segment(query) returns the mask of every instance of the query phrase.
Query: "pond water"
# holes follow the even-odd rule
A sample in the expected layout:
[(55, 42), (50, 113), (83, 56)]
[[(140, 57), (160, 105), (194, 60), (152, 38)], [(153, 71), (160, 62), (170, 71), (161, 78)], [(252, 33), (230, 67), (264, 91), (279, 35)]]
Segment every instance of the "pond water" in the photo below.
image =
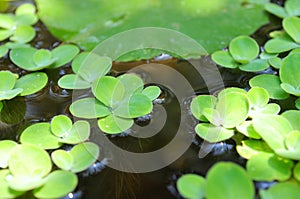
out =
[[(124, 133), (118, 136), (108, 136), (112, 143), (125, 150), (138, 153), (145, 153), (159, 149), (169, 143), (174, 137), (179, 126), (181, 114), (180, 105), (184, 106), (185, 110), (185, 116), (189, 122), (189, 133), (193, 142), (185, 153), (178, 159), (168, 166), (156, 171), (141, 174), (121, 172), (106, 166), (114, 157), (105, 148), (100, 148), (100, 160), (93, 165), (86, 171), (79, 174), (80, 179), (78, 187), (76, 191), (63, 198), (82, 198), (86, 199), (101, 198), (114, 198), (118, 199), (135, 198), (142, 198), (146, 199), (159, 198), (169, 199), (174, 198), (181, 198), (176, 189), (176, 181), (182, 174), (189, 173), (196, 173), (204, 176), (212, 165), (220, 161), (230, 161), (235, 162), (240, 165), (245, 166), (246, 160), (240, 157), (235, 150), (235, 141), (232, 139), (212, 145), (206, 143), (208, 148), (211, 149), (204, 157), (199, 158), (199, 151), (204, 141), (194, 136), (193, 129), (197, 122), (188, 110), (189, 104), (193, 96), (187, 96), (183, 99), (177, 99), (175, 95), (170, 88), (158, 84), (162, 90), (162, 94), (156, 102), (152, 113), (144, 117), (135, 119), (135, 125), (132, 131)], [(62, 89), (57, 86), (57, 80), (63, 75), (72, 72), (69, 64), (59, 69), (51, 70), (45, 70), (49, 77), (49, 81), (47, 87), (38, 93), (25, 98), (18, 98), (10, 103), (10, 107), (15, 107), (15, 111), (11, 110), (7, 110), (8, 116), (2, 114), (0, 118), (7, 117), (7, 121), (11, 121), (12, 125), (0, 123), (0, 139), (7, 138), (16, 139), (17, 133), (33, 122), (50, 121), (53, 116), (60, 114), (68, 114), (71, 118), (68, 108), (72, 101), (72, 95), (71, 91)], [(194, 90), (196, 94), (208, 94), (208, 90), (215, 95), (224, 87), (237, 86), (245, 89), (249, 89), (248, 80), (255, 74), (218, 68), (222, 78), (222, 83), (213, 81), (208, 86), (206, 81), (198, 75), (195, 66), (204, 68), (213, 64), (209, 57), (204, 57), (201, 59), (188, 61), (169, 58), (170, 59), (156, 59), (144, 61), (125, 63), (114, 63), (111, 74), (115, 76), (134, 70), (137, 66), (148, 64), (162, 64), (174, 69), (187, 79)], [(155, 135), (149, 138), (139, 138), (129, 135), (145, 126), (150, 125), (160, 119), (161, 114), (160, 109), (155, 108), (158, 105), (162, 105), (168, 117), (162, 129)], [(37, 37), (31, 44), (37, 48), (53, 48), (60, 44), (47, 30), (40, 22), (35, 27), (37, 31)], [(266, 25), (257, 31), (253, 36), (261, 45), (266, 41), (268, 32), (277, 28), (279, 23), (275, 20), (271, 20), (271, 24)], [(27, 74), (26, 72), (13, 65), (6, 56), (4, 59), (0, 59), (0, 70), (8, 69), (21, 75)], [(92, 131), (91, 141), (98, 139), (97, 134), (97, 130)], [(270, 185), (261, 183), (256, 186), (261, 187)], [(270, 70), (266, 70), (265, 73), (275, 73), (275, 71)], [(161, 73), (161, 77), (166, 77), (169, 75)], [(142, 78), (147, 80), (147, 76)]]

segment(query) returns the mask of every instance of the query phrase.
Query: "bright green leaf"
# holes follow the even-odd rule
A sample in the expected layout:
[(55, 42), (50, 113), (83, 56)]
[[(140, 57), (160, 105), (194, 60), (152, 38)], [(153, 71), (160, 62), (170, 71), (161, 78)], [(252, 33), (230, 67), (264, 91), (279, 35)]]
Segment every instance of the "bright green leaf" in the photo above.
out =
[(86, 81), (83, 79), (78, 75), (72, 74), (67, 74), (69, 75), (65, 75), (59, 79), (58, 84), (61, 88), (70, 89), (86, 89), (91, 87), (91, 83)]
[(8, 91), (14, 88), (16, 81), (18, 77), (18, 75), (11, 73), (13, 72), (7, 71), (0, 71), (0, 92), (3, 91)]
[(102, 118), (101, 117), (98, 121), (98, 125), (101, 130), (106, 133), (111, 134), (117, 134), (129, 129), (133, 124), (134, 123), (133, 119), (123, 118), (112, 115), (109, 115), (109, 116)]
[(90, 53), (91, 55), (91, 52), (81, 52), (80, 54), (76, 55), (74, 59), (72, 61), (72, 68), (73, 72), (77, 74), (80, 68), (83, 67), (82, 64), (85, 60)]
[(0, 58), (4, 56), (8, 53), (9, 49), (9, 48), (4, 45), (0, 45)]
[(125, 96), (129, 96), (136, 92), (142, 92), (142, 90), (144, 86), (143, 80), (137, 75), (135, 74), (129, 74), (125, 73), (127, 74), (122, 75), (116, 78), (120, 80), (123, 85), (125, 89)]
[(16, 198), (24, 193), (24, 192), (14, 190), (10, 188), (6, 179), (9, 174), (9, 170), (7, 169), (8, 170), (4, 169), (6, 170), (0, 170), (0, 182), (1, 180), (0, 193), (1, 197), (6, 199), (7, 198)]
[(208, 121), (206, 117), (203, 114), (203, 110), (207, 108), (214, 108), (215, 105), (217, 101), (217, 98), (211, 95), (200, 95), (196, 97), (192, 100), (190, 107), (192, 113), (194, 117), (201, 121)]
[(217, 64), (224, 67), (229, 68), (237, 68), (238, 66), (238, 65), (228, 51), (217, 51), (212, 54), (212, 60)]
[(10, 36), (10, 40), (15, 42), (18, 43), (25, 43), (29, 42), (34, 38), (36, 33), (34, 28), (30, 26), (25, 26), (26, 25), (22, 26), (18, 26), (11, 37)]
[(54, 62), (54, 59), (52, 59), (52, 56), (50, 51), (45, 49), (42, 49), (38, 50), (34, 53), (33, 58), (35, 64), (40, 67), (44, 67), (48, 66)]
[(244, 121), (243, 123), (237, 126), (236, 127), (237, 130), (241, 133), (250, 138), (256, 139), (260, 139), (261, 137), (255, 130), (253, 126), (252, 121)]
[(66, 64), (72, 60), (79, 52), (79, 48), (77, 46), (69, 44), (63, 44), (65, 45), (61, 45), (55, 48), (51, 51), (52, 56), (55, 60), (55, 62), (49, 67), (52, 68), (57, 68), (62, 66)]
[(159, 97), (159, 96), (161, 92), (160, 88), (157, 86), (149, 86), (145, 88), (142, 92), (142, 94), (146, 95), (151, 101), (152, 101)]
[(38, 51), (34, 48), (30, 47), (22, 47), (24, 48), (20, 48), (12, 49), (10, 52), (10, 58), (12, 62), (21, 68), (26, 70), (33, 71), (38, 70), (44, 68), (42, 67), (37, 67), (34, 62), (33, 59), (33, 57), (36, 51)]
[(282, 24), (284, 29), (293, 39), (296, 43), (300, 43), (300, 18), (298, 17), (292, 16), (294, 17), (288, 17), (283, 20)]
[(266, 89), (259, 87), (253, 87), (248, 91), (247, 95), (250, 101), (251, 107), (256, 108), (262, 108), (267, 105), (267, 104), (269, 101), (269, 96), (267, 91), (266, 90)]
[(242, 158), (250, 159), (252, 156), (257, 154), (261, 152), (272, 153), (273, 153), (269, 146), (263, 141), (259, 140), (255, 140), (249, 139), (248, 140), (244, 140), (242, 141), (242, 145), (237, 145), (236, 149), (240, 156), (244, 157)]
[(24, 96), (33, 94), (41, 90), (47, 85), (48, 81), (48, 77), (46, 73), (40, 72), (34, 72), (36, 73), (31, 73), (24, 76), (20, 78), (16, 81), (15, 88), (20, 88), (24, 90), (20, 93), (20, 96)]
[(289, 16), (299, 16), (300, 14), (300, 7), (299, 9), (300, 1), (298, 0), (288, 0), (284, 3), (286, 4), (284, 5), (287, 12)]
[(293, 171), (293, 175), (295, 179), (299, 182), (300, 182), (300, 162), (297, 162), (297, 163), (294, 168)]
[(17, 143), (13, 141), (9, 140), (3, 140), (1, 141), (0, 142), (0, 168), (7, 168), (8, 164), (8, 161), (10, 157), (10, 155), (15, 146), (17, 146)]
[(251, 72), (255, 72), (262, 71), (268, 68), (269, 66), (268, 61), (263, 59), (256, 59), (254, 60), (253, 60), (246, 64), (240, 66), (239, 69), (243, 71)]
[(300, 45), (296, 43), (289, 37), (285, 38), (278, 38), (272, 39), (267, 41), (264, 47), (265, 48), (267, 52), (272, 53), (279, 53), (288, 51), (295, 48), (299, 48), (300, 46)]
[(259, 194), (261, 197), (261, 199), (280, 199), (284, 198), (293, 199), (298, 199), (300, 194), (300, 189), (299, 185), (293, 182), (289, 182), (289, 181), (287, 182), (281, 182), (277, 183), (271, 187), (267, 190), (261, 189), (259, 193)]
[(59, 137), (63, 137), (68, 135), (72, 128), (72, 120), (68, 117), (64, 115), (60, 115), (53, 117), (51, 121), (51, 131), (55, 136)]
[(57, 166), (61, 169), (64, 170), (70, 170), (72, 167), (73, 163), (73, 159), (72, 155), (64, 150), (55, 150), (55, 151), (51, 153), (51, 156), (52, 160), (55, 164)]
[(268, 61), (270, 65), (276, 69), (280, 69), (280, 67), (282, 63), (282, 59), (278, 57), (273, 57), (272, 59), (271, 57)]
[(274, 3), (268, 3), (266, 4), (265, 5), (265, 10), (276, 16), (280, 18), (284, 18), (288, 16), (288, 15), (283, 7), (278, 5)]
[(223, 127), (220, 127), (205, 123), (199, 123), (195, 128), (195, 130), (198, 136), (207, 141), (213, 143), (222, 141), (226, 140), (230, 138), (234, 135), (234, 130), (232, 129), (227, 129)]
[(205, 194), (206, 183), (204, 178), (201, 176), (194, 174), (186, 174), (182, 176), (177, 180), (177, 188), (181, 196), (185, 197), (183, 198), (196, 199), (200, 199), (204, 198)]
[[(280, 75), (280, 79), (282, 82), (290, 85), (297, 89), (300, 88), (300, 73), (299, 69), (300, 59), (300, 53), (295, 53), (287, 56), (284, 60), (280, 68), (279, 75)], [(285, 85), (284, 88), (286, 88)]]
[[(285, 138), (285, 145), (286, 143), (287, 150), (292, 151), (299, 152), (300, 150), (300, 131), (293, 130), (295, 131), (291, 131)], [(300, 158), (300, 153), (299, 156)]]
[(296, 110), (288, 110), (284, 112), (281, 115), (287, 119), (288, 119), (289, 123), (292, 125), (293, 129), (293, 130), (297, 130), (300, 131), (300, 111)]
[(90, 133), (90, 126), (88, 122), (80, 120), (80, 121), (75, 122), (73, 126), (72, 127), (71, 131), (66, 135), (59, 139), (60, 142), (70, 144), (75, 144), (86, 141), (89, 137)]

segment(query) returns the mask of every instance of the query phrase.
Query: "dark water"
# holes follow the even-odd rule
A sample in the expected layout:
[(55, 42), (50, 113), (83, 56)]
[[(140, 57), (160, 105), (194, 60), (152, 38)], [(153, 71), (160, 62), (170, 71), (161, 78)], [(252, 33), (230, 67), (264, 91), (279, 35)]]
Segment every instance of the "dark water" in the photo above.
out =
[[(80, 181), (77, 189), (64, 198), (81, 198), (85, 199), (108, 198), (124, 199), (139, 198), (147, 199), (158, 198), (181, 198), (176, 190), (176, 180), (185, 173), (196, 173), (204, 176), (213, 164), (220, 161), (231, 161), (244, 166), (246, 161), (238, 155), (235, 149), (236, 142), (232, 139), (212, 145), (206, 145), (211, 150), (203, 157), (199, 158), (199, 150), (203, 143), (194, 133), (193, 129), (197, 122), (192, 116), (188, 108), (193, 95), (188, 95), (183, 99), (178, 99), (171, 89), (158, 84), (162, 88), (162, 93), (152, 113), (142, 118), (136, 118), (134, 129), (148, 125), (160, 119), (160, 114), (156, 109), (157, 105), (162, 105), (166, 112), (168, 117), (163, 127), (159, 133), (149, 138), (138, 138), (125, 134), (110, 137), (111, 142), (123, 149), (137, 153), (145, 153), (160, 149), (170, 142), (174, 137), (179, 126), (181, 114), (180, 106), (184, 107), (186, 117), (190, 123), (186, 133), (190, 136), (193, 142), (183, 155), (171, 164), (157, 171), (139, 174), (135, 173), (128, 173), (115, 170), (107, 166), (114, 157), (104, 148), (100, 149), (100, 159), (86, 171), (79, 174)], [(1, 113), (1, 119), (7, 123), (0, 123), (0, 139), (17, 139), (19, 133), (30, 124), (43, 121), (50, 121), (53, 116), (60, 114), (70, 115), (68, 108), (72, 101), (72, 92), (58, 87), (56, 82), (62, 75), (71, 73), (70, 64), (59, 69), (51, 70), (43, 70), (49, 75), (49, 82), (45, 89), (34, 95), (9, 101), (10, 107), (15, 107)], [(187, 80), (194, 90), (194, 94), (216, 94), (225, 87), (234, 86), (249, 89), (248, 80), (256, 74), (221, 68), (212, 68), (213, 64), (208, 56), (201, 59), (188, 61), (175, 59), (159, 60), (160, 59), (126, 63), (115, 63), (110, 74), (116, 76), (127, 72), (141, 65), (157, 63), (167, 66), (176, 70)], [(42, 24), (38, 23), (35, 27), (37, 31), (37, 37), (31, 44), (37, 48), (53, 48), (60, 44), (47, 30)], [(268, 38), (269, 32), (280, 27), (280, 21), (271, 17), (271, 23), (266, 25), (252, 35), (262, 46)], [(0, 59), (0, 70), (7, 69), (22, 76), (28, 72), (18, 68), (6, 57)], [(222, 81), (216, 79), (203, 77), (198, 73), (197, 68), (205, 69), (207, 77), (215, 72), (221, 73)], [(278, 73), (270, 68), (263, 73)], [(269, 184), (257, 183), (257, 187), (269, 186)], [(92, 133), (91, 140), (97, 134), (96, 129)], [(161, 77), (168, 77), (167, 73), (160, 73)]]

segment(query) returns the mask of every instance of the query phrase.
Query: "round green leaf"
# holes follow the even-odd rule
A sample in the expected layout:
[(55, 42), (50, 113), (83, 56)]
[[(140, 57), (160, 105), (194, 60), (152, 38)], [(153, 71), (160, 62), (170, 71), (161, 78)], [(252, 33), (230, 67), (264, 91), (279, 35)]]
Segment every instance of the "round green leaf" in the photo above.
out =
[(190, 107), (192, 113), (194, 117), (201, 121), (208, 121), (206, 117), (203, 114), (203, 110), (206, 108), (214, 108), (215, 105), (217, 101), (217, 98), (211, 95), (200, 95), (196, 97), (192, 100)]
[(7, 169), (3, 170), (0, 170), (0, 179), (1, 183), (0, 190), (0, 194), (2, 198), (16, 198), (24, 193), (24, 192), (14, 190), (10, 188), (8, 183), (6, 179), (9, 174), (9, 170)]
[(73, 159), (72, 155), (69, 154), (71, 153), (64, 151), (66, 150), (55, 150), (55, 151), (51, 153), (51, 156), (52, 160), (55, 164), (57, 166), (61, 169), (64, 170), (70, 170), (72, 167), (73, 163)]
[(3, 41), (9, 38), (13, 33), (13, 31), (11, 30), (0, 29), (0, 41)]
[(262, 71), (268, 68), (269, 66), (268, 60), (260, 59), (256, 59), (254, 60), (253, 60), (246, 64), (240, 66), (239, 69), (244, 71), (251, 72), (255, 72)]
[(242, 93), (241, 93), (230, 92), (225, 94), (220, 97), (218, 97), (218, 101), (216, 105), (216, 109), (219, 113), (220, 114), (220, 118), (222, 118), (221, 125), (222, 125), (226, 128), (232, 128), (240, 124), (244, 121), (245, 121), (248, 116), (248, 114), (250, 107), (249, 101), (246, 95)]
[(3, 140), (1, 141), (0, 142), (0, 168), (7, 168), (8, 164), (8, 161), (10, 157), (10, 155), (15, 146), (17, 146), (17, 143), (13, 141), (9, 140)]
[[(91, 83), (95, 81), (97, 79), (102, 77), (107, 74), (110, 70), (112, 65), (112, 61), (111, 58), (107, 57), (103, 57), (98, 55), (94, 53), (89, 53), (87, 57), (83, 60), (79, 67), (78, 72), (78, 73), (82, 78)], [(78, 67), (79, 66), (75, 67), (78, 68)]]
[(35, 145), (44, 149), (56, 149), (60, 147), (61, 145), (62, 144), (58, 142), (58, 138), (52, 134), (50, 124), (48, 123), (36, 123), (38, 124), (34, 124), (26, 128), (22, 133), (20, 137), (20, 142), (24, 144), (25, 143), (31, 144)]
[(289, 97), (289, 94), (284, 91), (281, 87), (280, 85), (281, 83), (279, 77), (275, 75), (267, 74), (264, 74), (253, 77), (252, 79), (250, 79), (249, 83), (251, 87), (261, 87), (267, 90), (269, 94), (269, 97), (273, 99), (277, 99), (280, 100), (285, 99)]
[(16, 9), (15, 14), (16, 15), (31, 14), (35, 14), (35, 12), (36, 10), (34, 5), (29, 3), (25, 3), (21, 5)]
[(123, 85), (125, 89), (125, 96), (131, 96), (133, 93), (138, 92), (142, 92), (144, 85), (143, 81), (138, 75), (132, 74), (125, 74), (118, 77), (116, 78), (119, 79)]
[(238, 36), (231, 41), (229, 45), (229, 51), (232, 57), (238, 62), (245, 64), (249, 62), (257, 57), (259, 53), (259, 47), (255, 40), (251, 38), (248, 36)]
[(206, 184), (205, 179), (201, 176), (194, 174), (185, 174), (178, 179), (177, 184), (177, 188), (181, 196), (185, 197), (183, 198), (196, 199), (200, 199), (204, 198), (205, 194), (205, 188)]
[(293, 130), (295, 131), (291, 131), (285, 138), (285, 142), (287, 149), (287, 150), (291, 151), (295, 151), (297, 154), (300, 150), (300, 131), (299, 131)]
[(50, 157), (46, 151), (37, 146), (25, 144), (23, 144), (15, 147), (11, 153), (11, 156), (8, 163), (11, 174), (16, 177), (21, 176), (19, 177), (34, 178), (41, 178), (45, 176), (51, 171), (52, 165)]
[(0, 58), (4, 56), (8, 53), (9, 49), (8, 47), (4, 45), (0, 45)]
[(280, 67), (282, 63), (282, 59), (278, 57), (273, 57), (272, 59), (271, 57), (268, 61), (270, 65), (276, 69), (280, 69)]
[(238, 65), (228, 51), (217, 51), (212, 54), (212, 60), (217, 64), (224, 67), (229, 68), (237, 68), (238, 66)]
[(258, 139), (262, 138), (261, 137), (255, 130), (253, 126), (252, 121), (244, 121), (243, 123), (237, 126), (236, 127), (237, 130), (241, 133), (250, 138)]
[(104, 117), (110, 114), (111, 113), (108, 107), (96, 99), (94, 98), (83, 98), (72, 103), (69, 109), (70, 109), (71, 114), (77, 117), (82, 118), (90, 119), (95, 118)]
[(226, 140), (230, 138), (234, 135), (234, 130), (230, 129), (227, 129), (223, 127), (215, 126), (210, 124), (204, 123), (199, 123), (195, 128), (195, 130), (198, 136), (199, 136), (203, 139), (211, 143), (219, 142), (222, 141)]
[(11, 73), (13, 72), (7, 71), (0, 71), (0, 92), (3, 91), (8, 91), (13, 89), (15, 85), (16, 81), (18, 77), (18, 75), (16, 74)]
[(119, 79), (109, 76), (105, 76), (94, 82), (92, 86), (92, 91), (96, 98), (101, 102), (107, 106), (113, 108), (119, 104), (122, 100), (126, 91), (122, 83)]
[(69, 75), (65, 75), (59, 79), (58, 84), (61, 88), (70, 89), (86, 89), (91, 87), (91, 83), (88, 82), (83, 79), (78, 75), (72, 74), (67, 74)]
[(111, 115), (107, 116), (98, 120), (98, 125), (101, 130), (106, 133), (111, 134), (117, 134), (129, 129), (133, 124), (134, 123), (133, 119), (127, 118), (122, 118), (117, 116)]
[(75, 146), (71, 149), (70, 154), (73, 158), (73, 163), (71, 171), (75, 173), (80, 172), (86, 169), (94, 163), (97, 159), (99, 155), (99, 148), (96, 144), (89, 142), (84, 142), (86, 143), (79, 144)]
[(288, 120), (284, 117), (279, 115), (262, 115), (255, 117), (253, 120), (253, 124), (254, 128), (259, 134), (268, 144), (273, 150), (280, 149), (285, 149), (284, 138), (287, 134), (293, 130), (291, 125)]
[(282, 82), (281, 87), (284, 91), (288, 93), (299, 97), (300, 95), (300, 86), (299, 88), (295, 88), (295, 87), (287, 83), (283, 83)]
[(266, 4), (265, 5), (265, 10), (276, 16), (280, 18), (284, 18), (288, 16), (288, 15), (283, 7), (278, 5), (274, 3), (268, 3)]
[(12, 62), (21, 68), (26, 70), (33, 71), (42, 69), (44, 67), (39, 67), (34, 64), (33, 57), (36, 51), (38, 51), (34, 48), (30, 47), (24, 47), (20, 48), (16, 48), (11, 50), (10, 53), (10, 58)]
[(76, 175), (67, 171), (57, 170), (50, 173), (47, 177), (47, 182), (41, 187), (33, 191), (34, 196), (38, 198), (60, 198), (66, 195), (71, 192), (76, 188), (78, 181), (78, 179)]
[(256, 108), (262, 108), (267, 105), (267, 104), (269, 101), (269, 96), (267, 91), (266, 90), (266, 89), (259, 87), (252, 87), (248, 92), (247, 94), (248, 98), (250, 101), (251, 107)]
[(159, 98), (159, 96), (161, 92), (160, 88), (157, 86), (149, 86), (145, 88), (142, 92), (142, 94), (146, 95), (151, 101), (155, 100), (158, 96)]
[(9, 100), (15, 97), (20, 94), (20, 93), (24, 90), (20, 88), (16, 88), (16, 89), (5, 91), (0, 92), (0, 100)]
[(72, 60), (79, 52), (79, 48), (77, 46), (69, 44), (63, 44), (65, 45), (61, 45), (52, 50), (52, 53), (51, 51), (52, 56), (55, 60), (55, 62), (49, 67), (52, 68), (57, 68), (66, 64)]
[(228, 163), (223, 162), (215, 164), (208, 172), (207, 177), (207, 182), (206, 195), (208, 199), (235, 199), (239, 198), (248, 199), (253, 199), (255, 195), (255, 191), (253, 183), (243, 168), (233, 163), (227, 162)]
[(300, 189), (299, 185), (293, 182), (289, 182), (281, 182), (277, 183), (267, 190), (265, 190), (261, 189), (259, 193), (261, 197), (261, 199), (280, 199), (284, 198), (293, 199), (298, 199), (300, 194)]
[(91, 52), (81, 52), (80, 54), (76, 55), (72, 62), (72, 68), (73, 72), (77, 74), (79, 70), (86, 58), (90, 53)]
[(88, 122), (86, 121), (78, 121), (76, 122), (75, 122), (68, 134), (59, 139), (60, 142), (68, 144), (75, 144), (86, 141), (89, 137), (90, 133), (90, 126)]
[(298, 17), (292, 16), (294, 17), (290, 17), (284, 18), (284, 19), (282, 23), (284, 29), (293, 39), (296, 43), (300, 43), (300, 18)]
[(121, 102), (116, 109), (115, 109), (111, 112), (117, 116), (125, 118), (136, 118), (147, 114), (151, 112), (153, 107), (152, 101), (146, 96), (144, 94), (136, 93), (138, 94), (133, 94), (128, 100), (126, 99)]
[(242, 147), (241, 145), (237, 145), (236, 149), (240, 156), (241, 156), (244, 158), (249, 159), (254, 155), (259, 154), (257, 153), (263, 152), (272, 153), (272, 151), (268, 145), (263, 141), (259, 140), (247, 139), (249, 140), (243, 140), (242, 143)]
[(6, 29), (13, 29), (14, 25), (15, 27), (14, 17), (13, 15), (9, 14), (0, 13), (0, 27)]
[(288, 51), (292, 49), (300, 47), (300, 45), (294, 42), (290, 37), (285, 37), (287, 38), (278, 38), (272, 39), (266, 42), (265, 46), (264, 47), (267, 52), (272, 53), (279, 53)]
[(247, 91), (241, 88), (235, 87), (230, 87), (222, 90), (220, 90), (222, 91), (218, 93), (218, 98), (221, 98), (229, 93), (236, 93), (245, 94), (246, 96), (247, 92)]
[(10, 36), (10, 40), (15, 42), (18, 43), (25, 43), (29, 42), (34, 38), (36, 33), (34, 28), (30, 26), (25, 25), (23, 26), (18, 26), (11, 37)]
[(53, 117), (51, 121), (51, 130), (54, 135), (58, 137), (63, 137), (68, 135), (72, 128), (72, 120), (68, 117), (64, 115), (60, 115)]
[(284, 83), (288, 84), (292, 86), (296, 89), (299, 89), (300, 87), (300, 73), (299, 69), (300, 59), (300, 53), (295, 53), (287, 56), (284, 60), (280, 68), (279, 75), (280, 73), (280, 80)]
[(293, 166), (293, 161), (288, 159), (285, 159), (276, 155), (272, 153), (269, 153), (261, 152), (259, 153), (254, 155), (247, 161), (247, 165), (246, 166), (248, 174), (250, 175), (253, 180), (262, 181), (273, 181), (275, 180), (284, 181), (290, 178), (291, 174), (291, 170)]
[(38, 50), (34, 53), (33, 58), (35, 64), (40, 67), (44, 67), (48, 66), (54, 62), (54, 60), (52, 58), (51, 52), (48, 50), (44, 49), (40, 49)]
[(297, 162), (297, 163), (294, 168), (293, 171), (293, 175), (295, 179), (299, 182), (300, 182), (300, 162)]
[(33, 94), (41, 90), (47, 85), (48, 81), (48, 77), (46, 73), (40, 72), (34, 72), (36, 73), (31, 73), (24, 76), (18, 79), (16, 82), (15, 88), (20, 88), (24, 90), (20, 93), (20, 96), (24, 96)]
[(288, 110), (284, 112), (281, 115), (287, 119), (288, 119), (289, 123), (292, 125), (293, 129), (293, 130), (297, 130), (300, 131), (300, 122), (299, 124), (300, 118), (300, 111), (296, 110)]
[(300, 7), (299, 9), (300, 1), (298, 0), (288, 0), (286, 1), (284, 6), (289, 16), (299, 16), (300, 14)]

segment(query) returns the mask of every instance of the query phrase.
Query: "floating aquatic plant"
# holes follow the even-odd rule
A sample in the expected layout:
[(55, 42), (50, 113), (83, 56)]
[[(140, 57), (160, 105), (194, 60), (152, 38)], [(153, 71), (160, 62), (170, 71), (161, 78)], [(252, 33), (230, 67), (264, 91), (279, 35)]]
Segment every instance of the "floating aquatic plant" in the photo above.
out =
[(283, 18), (284, 18), (292, 16), (299, 16), (300, 14), (300, 10), (299, 6), (300, 2), (299, 0), (289, 0), (285, 1), (284, 7), (278, 5), (274, 3), (269, 3), (265, 4), (265, 10), (266, 10), (272, 14), (278, 17)]

